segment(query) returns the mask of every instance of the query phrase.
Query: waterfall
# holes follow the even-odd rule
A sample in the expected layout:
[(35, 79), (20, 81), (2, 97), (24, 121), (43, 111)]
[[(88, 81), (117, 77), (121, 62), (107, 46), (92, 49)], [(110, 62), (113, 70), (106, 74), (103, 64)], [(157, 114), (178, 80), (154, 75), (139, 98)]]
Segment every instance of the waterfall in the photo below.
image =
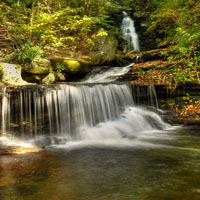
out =
[(8, 122), (9, 122), (10, 113), (9, 102), (8, 94), (6, 88), (2, 88), (2, 94), (1, 109), (1, 113), (2, 111), (1, 116), (2, 120), (1, 121), (1, 132), (4, 133), (6, 131)]
[(124, 16), (124, 19), (123, 17), (121, 28), (122, 34), (124, 38), (124, 39), (128, 41), (128, 49), (131, 50), (140, 50), (139, 43), (138, 35), (137, 35), (134, 25), (134, 21), (128, 16), (126, 12), (123, 12)]
[(127, 85), (108, 84), (82, 85), (74, 85), (60, 84), (62, 85), (42, 86), (23, 86), (13, 90), (5, 89), (3, 91), (1, 122), (1, 127), (2, 131), (20, 138), (28, 140), (32, 139), (40, 143), (42, 141), (51, 144), (68, 144), (69, 142), (92, 141), (124, 141), (138, 141), (139, 138), (154, 137), (149, 131), (162, 130), (170, 127), (163, 122), (157, 114), (142, 108), (137, 107), (134, 102), (131, 88)]

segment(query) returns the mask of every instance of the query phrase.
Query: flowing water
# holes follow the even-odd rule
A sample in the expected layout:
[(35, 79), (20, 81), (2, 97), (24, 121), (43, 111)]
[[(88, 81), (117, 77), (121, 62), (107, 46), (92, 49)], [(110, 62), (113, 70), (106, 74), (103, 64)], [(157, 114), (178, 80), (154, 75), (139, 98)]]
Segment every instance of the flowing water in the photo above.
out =
[(77, 143), (94, 145), (98, 143), (110, 145), (117, 143), (124, 143), (128, 145), (140, 145), (141, 143), (148, 144), (143, 138), (150, 137), (155, 138), (163, 136), (161, 135), (152, 134), (152, 131), (159, 131), (168, 129), (171, 127), (163, 122), (157, 114), (135, 105), (131, 91), (131, 87), (127, 85), (119, 85), (113, 84), (77, 85), (66, 85), (68, 84), (49, 86), (32, 86), (20, 87), (16, 90), (10, 92), (9, 89), (3, 88), (2, 108), (2, 120), (1, 124), (2, 132), (8, 135), (8, 137), (17, 137), (23, 140), (29, 140), (41, 146), (46, 145), (66, 145)]
[(1, 104), (1, 128), (0, 147), (13, 146), (18, 146), (26, 148), (42, 147), (42, 149), (36, 149), (32, 152), (28, 151), (18, 151), (19, 154), (9, 154), (5, 152), (0, 154), (0, 200), (88, 200), (131, 200), (182, 199), (200, 199), (200, 147), (199, 128), (190, 128), (173, 127), (165, 123), (159, 115), (143, 107), (138, 106), (140, 99), (146, 98), (146, 102), (152, 103), (154, 89), (150, 88), (142, 90), (136, 86), (130, 86), (123, 84), (108, 83), (110, 84), (82, 84), (70, 85), (66, 84), (47, 86), (26, 86), (15, 88), (3, 88)]
[(121, 28), (122, 34), (125, 40), (127, 40), (128, 44), (128, 49), (131, 50), (140, 50), (138, 35), (136, 32), (134, 24), (134, 21), (128, 16), (126, 12), (123, 12), (124, 16), (124, 19), (123, 17)]
[(116, 81), (119, 77), (120, 76), (121, 76), (128, 73), (133, 65), (135, 64), (133, 63), (130, 64), (124, 67), (114, 67), (107, 69), (101, 71), (96, 73), (93, 73), (83, 82), (88, 83), (105, 83), (112, 82)]

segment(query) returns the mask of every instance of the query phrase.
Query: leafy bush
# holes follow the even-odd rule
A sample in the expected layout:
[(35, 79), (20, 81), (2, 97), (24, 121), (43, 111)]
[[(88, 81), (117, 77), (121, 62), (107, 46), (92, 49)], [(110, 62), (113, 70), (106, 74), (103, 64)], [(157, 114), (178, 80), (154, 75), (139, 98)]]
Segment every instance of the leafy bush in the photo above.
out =
[(11, 62), (15, 63), (22, 64), (26, 65), (31, 63), (32, 60), (41, 56), (43, 52), (44, 51), (40, 48), (42, 47), (37, 46), (33, 46), (33, 44), (31, 43), (27, 43), (25, 44), (21, 47), (22, 48), (16, 50), (12, 55), (7, 57), (6, 60), (6, 62)]

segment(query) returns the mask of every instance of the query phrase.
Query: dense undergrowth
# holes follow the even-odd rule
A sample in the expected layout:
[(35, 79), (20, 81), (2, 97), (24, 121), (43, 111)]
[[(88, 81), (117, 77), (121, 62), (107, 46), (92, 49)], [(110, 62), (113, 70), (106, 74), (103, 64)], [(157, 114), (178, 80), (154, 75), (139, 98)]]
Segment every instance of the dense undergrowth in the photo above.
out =
[(165, 47), (170, 47), (165, 55), (164, 62), (162, 63), (151, 63), (156, 68), (145, 71), (141, 69), (139, 74), (142, 79), (149, 79), (151, 83), (160, 84), (166, 84), (175, 89), (178, 84), (192, 83), (199, 84), (200, 82), (199, 78), (200, 74), (199, 70), (200, 62), (200, 5), (199, 1), (195, 0), (164, 0), (156, 1), (158, 0), (143, 1), (135, 0), (134, 3), (136, 4), (134, 16), (142, 19), (142, 21), (146, 27), (146, 33), (156, 40), (157, 47), (161, 48)]
[[(33, 59), (34, 55), (42, 54), (53, 54), (56, 52), (63, 51), (67, 52), (71, 51), (75, 52), (87, 53), (94, 45), (94, 38), (108, 34), (108, 32), (117, 35), (119, 34), (118, 27), (115, 27), (111, 16), (116, 12), (118, 12), (121, 7), (114, 4), (110, 1), (98, 0), (100, 1), (66, 1), (62, 0), (58, 1), (52, 1), (48, 0), (44, 1), (35, 1), (27, 0), (21, 1), (9, 0), (5, 0), (4, 3), (0, 3), (0, 19), (2, 24), (8, 24), (10, 33), (14, 45), (14, 53), (6, 59), (9, 61), (20, 63), (26, 63)], [(98, 35), (97, 30), (102, 27), (106, 30)], [(26, 57), (28, 53), (29, 58)]]

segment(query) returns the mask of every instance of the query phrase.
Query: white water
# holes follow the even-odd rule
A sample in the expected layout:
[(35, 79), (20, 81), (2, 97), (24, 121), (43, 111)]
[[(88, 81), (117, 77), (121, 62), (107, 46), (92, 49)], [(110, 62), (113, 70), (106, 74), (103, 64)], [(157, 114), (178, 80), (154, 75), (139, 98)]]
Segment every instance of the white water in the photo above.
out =
[(21, 87), (17, 93), (4, 95), (4, 99), (3, 104), (7, 106), (2, 111), (2, 127), (9, 136), (13, 134), (12, 141), (16, 137), (35, 142), (37, 145), (46, 146), (50, 145), (62, 147), (97, 145), (110, 146), (147, 146), (151, 147), (156, 145), (154, 141), (162, 139), (170, 139), (163, 131), (169, 129), (169, 125), (165, 124), (157, 114), (135, 106), (133, 100), (130, 88), (126, 85), (108, 84), (110, 85), (95, 84), (97, 85), (59, 85), (52, 87), (35, 87), (25, 88)]
[(134, 25), (134, 21), (128, 16), (126, 12), (123, 12), (124, 16), (124, 19), (123, 17), (121, 28), (122, 34), (125, 40), (127, 40), (128, 44), (128, 49), (131, 50), (140, 50), (138, 35), (137, 35)]
[(158, 115), (154, 113), (141, 108), (133, 107), (127, 107), (125, 111), (122, 113), (118, 119), (112, 121), (108, 121), (100, 123), (95, 126), (91, 127), (87, 126), (80, 132), (80, 139), (73, 141), (67, 141), (64, 136), (57, 138), (51, 138), (51, 147), (58, 148), (66, 148), (70, 149), (86, 147), (90, 146), (99, 147), (109, 147), (122, 148), (126, 147), (143, 148), (149, 148), (164, 147), (164, 145), (157, 144), (157, 140), (168, 140), (172, 139), (172, 136), (168, 135), (166, 130), (170, 130), (172, 127), (164, 123)]
[(100, 72), (92, 74), (83, 82), (88, 83), (104, 83), (113, 82), (117, 80), (119, 76), (121, 76), (129, 72), (131, 68), (134, 64), (135, 63), (132, 63), (124, 67), (113, 67), (109, 69), (103, 70), (99, 73)]
[(6, 128), (7, 121), (9, 121), (10, 112), (9, 103), (9, 97), (8, 99), (9, 94), (7, 94), (6, 89), (7, 88), (2, 88), (2, 95), (1, 114), (2, 121), (1, 122), (1, 132), (3, 133), (5, 132), (7, 127)]

